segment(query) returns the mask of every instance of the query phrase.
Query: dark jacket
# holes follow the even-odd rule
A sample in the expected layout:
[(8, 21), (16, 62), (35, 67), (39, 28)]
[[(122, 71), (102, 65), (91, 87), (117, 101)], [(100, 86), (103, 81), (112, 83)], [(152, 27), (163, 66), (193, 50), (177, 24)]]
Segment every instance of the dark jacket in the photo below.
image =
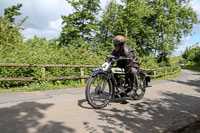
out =
[(135, 54), (132, 48), (129, 46), (125, 44), (124, 45), (117, 53), (115, 50), (113, 50), (112, 55), (119, 57), (121, 56), (127, 58), (132, 58), (129, 60), (120, 60), (117, 62), (117, 66), (121, 68), (125, 68), (127, 70), (132, 67), (139, 68), (139, 63), (138, 59)]

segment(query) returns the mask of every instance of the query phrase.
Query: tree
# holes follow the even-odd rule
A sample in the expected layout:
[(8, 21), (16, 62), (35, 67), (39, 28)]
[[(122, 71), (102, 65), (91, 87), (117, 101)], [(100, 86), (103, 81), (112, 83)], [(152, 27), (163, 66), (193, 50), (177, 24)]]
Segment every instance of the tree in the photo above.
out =
[(122, 4), (120, 4), (113, 0), (109, 4), (106, 9), (102, 17), (101, 26), (102, 27), (101, 36), (105, 39), (100, 39), (112, 42), (111, 41), (114, 36), (118, 34), (124, 35), (126, 38), (126, 43), (136, 50), (139, 56), (141, 56), (148, 55), (152, 53), (153, 44), (151, 35), (153, 31), (151, 26), (148, 25), (146, 21), (148, 17), (149, 19), (150, 14), (148, 6), (145, 0), (134, 0), (136, 1), (128, 0), (121, 0)]
[(62, 24), (64, 25), (62, 29), (61, 34), (59, 38), (59, 43), (62, 45), (75, 45), (80, 46), (85, 43), (89, 43), (94, 40), (93, 39), (96, 33), (97, 29), (97, 22), (96, 15), (97, 15), (99, 10), (100, 10), (99, 0), (68, 0), (69, 3), (73, 6), (75, 11), (67, 16), (62, 16), (63, 21)]
[(112, 41), (114, 36), (118, 34), (122, 34), (123, 36), (123, 28), (122, 19), (120, 18), (123, 11), (123, 7), (115, 1), (113, 0), (108, 4), (109, 5), (105, 8), (107, 9), (103, 12), (102, 19), (103, 20), (99, 21), (99, 33), (97, 34), (98, 42), (102, 44), (103, 44), (101, 50), (104, 50), (110, 52), (112, 51), (113, 47)]
[(152, 0), (154, 1), (149, 0), (148, 2), (152, 9), (152, 13), (148, 25), (152, 26), (152, 28), (155, 32), (154, 31), (155, 38), (153, 39), (155, 43), (155, 48), (154, 46), (155, 54), (159, 54), (159, 60), (160, 62), (165, 61), (167, 56), (170, 55), (181, 42), (181, 37), (186, 36), (191, 33), (192, 28), (194, 24), (198, 23), (197, 15), (189, 5), (190, 0), (181, 0), (177, 1), (171, 0), (166, 1), (164, 0)]
[(23, 37), (20, 32), (21, 29), (24, 29), (21, 26), (25, 21), (28, 18), (26, 17), (20, 21), (22, 22), (16, 23), (15, 22), (15, 16), (18, 16), (22, 13), (18, 12), (22, 6), (22, 4), (17, 4), (17, 6), (14, 6), (4, 9), (4, 16), (0, 16), (0, 45), (4, 50), (4, 52), (8, 52), (5, 50), (11, 49), (16, 46), (15, 45), (23, 42)]
[(187, 47), (183, 54), (182, 55), (182, 56), (185, 60), (190, 62), (199, 63), (200, 61), (200, 47), (199, 43), (196, 43), (195, 45)]
[(111, 1), (105, 11), (102, 17), (100, 32), (101, 36), (100, 35), (100, 40), (111, 41), (115, 35), (120, 34), (125, 36), (128, 44), (132, 46), (137, 52), (139, 56), (144, 56), (154, 54), (155, 56), (159, 55), (159, 61), (167, 61), (167, 56), (170, 55), (181, 42), (181, 38), (190, 34), (192, 29), (193, 25), (199, 22), (197, 18), (197, 15), (189, 5), (190, 0), (178, 0), (180, 1), (171, 0), (165, 1), (167, 0), (121, 0), (121, 4), (114, 1)]
[(4, 16), (9, 19), (10, 22), (13, 23), (15, 22), (15, 18), (13, 17), (21, 15), (21, 13), (19, 11), (22, 6), (22, 4), (17, 4), (15, 7), (15, 5), (11, 7), (5, 8), (4, 11)]

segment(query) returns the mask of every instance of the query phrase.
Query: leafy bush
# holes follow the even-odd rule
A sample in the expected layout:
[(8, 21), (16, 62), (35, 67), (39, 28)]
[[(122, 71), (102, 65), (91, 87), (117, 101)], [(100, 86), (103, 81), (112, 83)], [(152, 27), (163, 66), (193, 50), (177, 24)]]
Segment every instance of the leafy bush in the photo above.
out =
[[(97, 56), (97, 54), (90, 52), (85, 48), (87, 47), (79, 47), (79, 48), (72, 46), (58, 48), (52, 47), (52, 43), (51, 41), (47, 41), (43, 38), (39, 38), (35, 36), (34, 39), (30, 39), (25, 42), (21, 44), (16, 44), (16, 47), (9, 49), (9, 52), (5, 52), (5, 53), (0, 55), (0, 63), (9, 63), (30, 64), (52, 64), (73, 65), (98, 65), (102, 64), (105, 59), (103, 56)], [(40, 80), (42, 76), (41, 69), (41, 67), (0, 67), (0, 77), (32, 77)], [(46, 71), (46, 76), (48, 77), (69, 76), (80, 76), (80, 69), (78, 68), (47, 68)], [(20, 82), (13, 82), (7, 83), (1, 82), (0, 85), (1, 86), (7, 87), (20, 84), (18, 85), (24, 84)], [(88, 74), (90, 70), (89, 69), (85, 69), (85, 73)]]
[(195, 45), (187, 47), (183, 54), (182, 55), (182, 56), (187, 62), (200, 63), (200, 47), (198, 43)]
[(158, 66), (158, 64), (156, 60), (153, 56), (145, 56), (145, 57), (138, 59), (140, 60), (140, 64), (142, 68), (157, 68)]
[[(36, 36), (32, 39), (30, 39), (21, 44), (17, 44), (11, 49), (7, 52), (0, 54), (0, 63), (7, 63), (30, 64), (51, 64), (74, 65), (102, 65), (105, 60), (105, 54), (111, 54), (104, 51), (99, 51), (97, 55), (91, 48), (87, 46), (77, 47), (76, 46), (60, 47), (57, 45), (55, 41), (48, 41), (44, 38), (39, 38)], [(14, 78), (23, 77), (32, 77), (40, 82), (42, 78), (41, 67), (0, 67), (0, 77), (16, 77)], [(46, 77), (72, 76), (80, 76), (80, 68), (46, 68)], [(141, 66), (141, 68), (155, 68), (160, 67), (156, 60), (153, 56), (146, 56), (142, 58), (139, 58)], [(0, 87), (11, 87), (16, 86), (27, 85), (30, 83), (22, 82), (18, 82), (0, 82)], [(52, 82), (54, 83), (65, 84), (69, 84), (73, 82), (70, 80), (61, 80), (63, 81)], [(85, 75), (91, 75), (91, 68), (84, 68)], [(80, 82), (80, 80), (75, 80), (75, 82)], [(3, 50), (1, 46), (0, 48), (1, 52)]]

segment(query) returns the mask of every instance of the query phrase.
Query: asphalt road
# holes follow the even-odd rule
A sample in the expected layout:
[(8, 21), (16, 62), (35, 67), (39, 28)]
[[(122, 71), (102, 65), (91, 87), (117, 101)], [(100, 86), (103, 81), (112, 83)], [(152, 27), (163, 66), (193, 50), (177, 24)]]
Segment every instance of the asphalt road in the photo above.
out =
[(75, 133), (150, 133), (169, 132), (174, 131), (186, 125), (200, 120), (200, 72), (196, 72), (187, 70), (183, 70), (183, 74), (177, 78), (160, 81), (155, 81), (151, 83), (151, 87), (147, 88), (146, 94), (143, 99), (138, 101), (130, 100), (125, 104), (121, 104), (120, 101), (111, 102), (106, 108), (99, 110), (92, 109), (86, 102), (84, 92), (84, 88), (77, 88), (57, 90), (30, 92), (6, 93), (0, 94), (0, 133)]

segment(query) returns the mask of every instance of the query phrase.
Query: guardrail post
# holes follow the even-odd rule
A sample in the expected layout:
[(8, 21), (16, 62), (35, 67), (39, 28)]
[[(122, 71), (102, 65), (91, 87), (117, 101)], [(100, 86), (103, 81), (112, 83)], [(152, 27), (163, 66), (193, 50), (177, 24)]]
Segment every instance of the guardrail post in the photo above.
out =
[(46, 76), (46, 71), (45, 67), (42, 67), (41, 70), (42, 75), (42, 79), (45, 80)]
[(176, 74), (178, 71), (178, 67), (176, 67)]
[(165, 70), (165, 74), (166, 76), (168, 72), (167, 69), (169, 68), (166, 68)]
[[(81, 76), (81, 77), (84, 76), (84, 72), (83, 68), (80, 68)], [(84, 84), (84, 79), (81, 79), (81, 84)]]
[(154, 70), (154, 80), (156, 77), (156, 70)]

